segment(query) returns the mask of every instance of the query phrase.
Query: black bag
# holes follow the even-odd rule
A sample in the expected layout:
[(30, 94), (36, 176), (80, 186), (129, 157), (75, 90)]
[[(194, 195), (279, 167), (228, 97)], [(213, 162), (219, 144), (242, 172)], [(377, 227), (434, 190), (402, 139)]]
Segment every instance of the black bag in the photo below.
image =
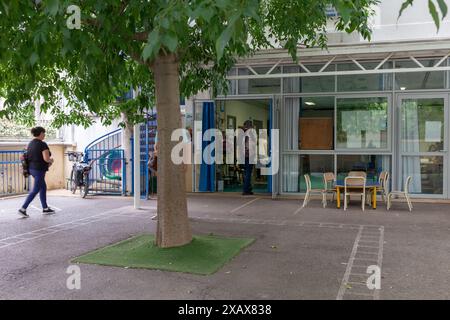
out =
[(24, 150), (23, 154), (20, 157), (20, 159), (22, 167), (22, 172), (24, 177), (27, 178), (28, 178), (30, 174), (29, 169), (29, 161), (28, 157), (27, 150)]

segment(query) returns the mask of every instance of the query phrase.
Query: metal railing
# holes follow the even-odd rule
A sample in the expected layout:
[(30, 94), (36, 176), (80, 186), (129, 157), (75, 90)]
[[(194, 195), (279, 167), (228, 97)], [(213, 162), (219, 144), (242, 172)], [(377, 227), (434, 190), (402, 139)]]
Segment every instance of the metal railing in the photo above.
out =
[(92, 170), (90, 171), (88, 180), (89, 186), (89, 194), (106, 194), (125, 195), (126, 191), (126, 163), (124, 151), (123, 149), (88, 149), (85, 155), (85, 161), (91, 164)]
[(96, 139), (86, 146), (85, 151), (84, 149), (85, 159), (83, 160), (87, 161), (88, 153), (89, 150), (108, 150), (117, 149), (122, 147), (122, 129), (120, 128), (115, 130)]
[(0, 197), (22, 194), (27, 193), (30, 187), (30, 178), (24, 178), (22, 171), (22, 167), (20, 157), (23, 153), (23, 151), (0, 151)]
[(84, 162), (91, 163), (92, 167), (89, 176), (89, 194), (103, 194), (126, 195), (126, 162), (124, 150), (122, 148), (122, 129), (119, 128), (92, 141), (84, 150)]
[[(157, 122), (157, 117), (156, 113), (149, 113), (146, 118), (146, 121), (140, 125), (140, 140), (138, 146), (140, 150), (140, 194), (142, 199), (149, 199), (152, 195), (157, 193), (157, 182), (156, 176), (152, 176), (149, 171), (148, 164), (150, 153), (153, 153), (156, 140)], [(134, 194), (134, 165), (131, 166), (132, 174), (132, 194)], [(136, 146), (132, 137), (130, 140), (132, 148), (132, 155), (134, 155), (134, 149)], [(133, 162), (135, 158), (131, 157), (131, 162)]]

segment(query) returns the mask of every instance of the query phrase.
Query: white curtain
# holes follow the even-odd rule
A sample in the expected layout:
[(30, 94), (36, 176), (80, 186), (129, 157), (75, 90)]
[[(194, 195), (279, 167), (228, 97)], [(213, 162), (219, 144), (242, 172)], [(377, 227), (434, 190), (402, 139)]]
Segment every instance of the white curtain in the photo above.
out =
[[(419, 123), (418, 105), (416, 100), (404, 100), (402, 104), (402, 135), (401, 133), (402, 141), (402, 145), (401, 147), (403, 152), (413, 153), (420, 152)], [(420, 156), (407, 156), (402, 159), (403, 168), (402, 177), (401, 188), (403, 191), (403, 186), (407, 176), (410, 175), (412, 176), (410, 191), (416, 193), (421, 193), (422, 191), (421, 185), (420, 160)]]
[[(301, 79), (300, 77), (297, 77), (293, 78), (285, 78), (284, 81), (284, 85), (283, 83), (285, 93), (297, 93), (301, 92)], [(299, 68), (293, 68), (286, 71), (299, 72), (300, 72)]]
[[(298, 135), (299, 127), (298, 129), (300, 104), (300, 98), (287, 98), (285, 102), (284, 110), (282, 120), (282, 127), (284, 127), (284, 136), (285, 140), (283, 148), (285, 150), (298, 150)], [(286, 192), (299, 192), (299, 181), (300, 177), (299, 166), (299, 155), (285, 155), (283, 158), (283, 190)]]

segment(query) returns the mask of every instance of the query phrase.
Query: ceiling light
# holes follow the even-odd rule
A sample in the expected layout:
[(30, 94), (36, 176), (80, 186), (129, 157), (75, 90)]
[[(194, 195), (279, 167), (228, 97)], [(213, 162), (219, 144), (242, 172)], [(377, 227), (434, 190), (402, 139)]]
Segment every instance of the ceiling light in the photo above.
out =
[(404, 91), (405, 89), (406, 91), (406, 87), (400, 87), (400, 90)]
[(305, 104), (309, 106), (312, 106), (317, 105), (315, 103), (310, 101), (306, 101)]

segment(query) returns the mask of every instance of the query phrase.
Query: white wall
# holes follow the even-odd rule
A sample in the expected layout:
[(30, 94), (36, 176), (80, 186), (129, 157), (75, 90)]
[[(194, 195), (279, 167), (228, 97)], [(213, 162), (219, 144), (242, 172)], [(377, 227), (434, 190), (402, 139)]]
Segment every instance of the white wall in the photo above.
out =
[(95, 122), (91, 127), (85, 128), (81, 126), (65, 126), (63, 129), (63, 138), (66, 143), (71, 143), (76, 144), (76, 151), (84, 151), (85, 147), (94, 140), (98, 138), (119, 128), (118, 123), (119, 125), (120, 120), (115, 120), (112, 125), (107, 126), (103, 126), (100, 121)]
[[(424, 0), (415, 0), (412, 6), (408, 7), (402, 14), (399, 20), (398, 15), (402, 4), (405, 0), (382, 0), (380, 4), (374, 7), (376, 14), (371, 20), (373, 30), (371, 42), (426, 40), (442, 38), (450, 38), (450, 14), (442, 21), (438, 32), (428, 8), (428, 1)], [(332, 28), (333, 24), (330, 20), (329, 27), (329, 44), (366, 42), (362, 37), (356, 34), (349, 35), (344, 33), (333, 33)], [(435, 2), (438, 11), (440, 9)]]
[[(403, 12), (401, 17), (397, 20), (400, 8), (404, 0), (383, 0), (379, 6), (379, 16), (375, 18), (375, 23), (373, 33), (373, 41), (415, 40), (422, 39), (445, 38), (450, 36), (450, 17), (448, 16), (442, 21), (438, 32), (433, 20), (429, 12), (428, 5), (428, 1), (422, 0), (415, 0), (413, 6), (409, 7)], [(435, 1), (436, 6), (438, 7)]]

